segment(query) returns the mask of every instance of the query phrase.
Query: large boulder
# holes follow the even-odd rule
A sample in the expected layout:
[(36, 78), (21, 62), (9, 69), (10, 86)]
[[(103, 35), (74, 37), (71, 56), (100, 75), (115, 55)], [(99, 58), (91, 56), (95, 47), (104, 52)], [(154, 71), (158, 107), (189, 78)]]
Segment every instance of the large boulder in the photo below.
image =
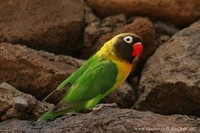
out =
[(58, 133), (62, 132), (79, 133), (93, 133), (100, 132), (105, 133), (103, 132), (114, 133), (148, 133), (152, 132), (159, 133), (184, 133), (188, 132), (192, 133), (196, 133), (200, 132), (199, 124), (200, 120), (199, 118), (191, 117), (180, 115), (164, 116), (152, 113), (153, 112), (142, 112), (134, 110), (127, 109), (109, 108), (104, 108), (98, 112), (94, 113), (80, 114), (73, 114), (62, 117), (57, 119), (53, 121), (37, 122), (29, 121), (25, 121), (14, 119), (5, 121), (0, 123), (0, 132), (16, 132), (39, 133), (50, 133), (54, 132)]
[(31, 94), (35, 96), (40, 99), (44, 98), (44, 97), (57, 87), (60, 83), (72, 73), (79, 67), (79, 64), (77, 60), (71, 57), (67, 56), (55, 56), (54, 54), (45, 52), (43, 51), (36, 51), (25, 46), (18, 45), (14, 45), (7, 43), (0, 43), (0, 63), (1, 61), (0, 70), (0, 83), (5, 82), (15, 87), (21, 91), (24, 92)]
[(176, 34), (166, 43), (160, 46), (156, 51), (153, 56), (149, 59), (144, 68), (142, 74), (139, 87), (140, 91), (144, 91), (134, 107), (140, 110), (149, 110), (157, 113), (166, 114), (172, 114), (176, 113), (200, 116), (200, 96), (199, 98), (200, 92), (200, 32), (200, 20), (189, 27), (182, 30)]
[(174, 23), (178, 25), (188, 25), (197, 20), (200, 19), (200, 1), (198, 0), (186, 0), (182, 1), (178, 0), (152, 0), (154, 1), (146, 0), (131, 0), (127, 1), (123, 0), (87, 0), (87, 2), (92, 9), (99, 15), (102, 17), (110, 16), (115, 14), (124, 13), (129, 16), (140, 15), (145, 15), (164, 20), (173, 22)]
[(83, 5), (80, 0), (41, 0), (21, 0), (19, 1), (7, 0), (5, 1), (1, 1), (0, 8), (0, 42), (8, 42), (13, 44), (17, 44), (19, 43), (30, 47), (36, 49), (41, 49), (52, 52), (61, 54), (76, 55), (80, 46), (79, 46), (81, 42), (83, 34), (84, 26), (84, 12)]

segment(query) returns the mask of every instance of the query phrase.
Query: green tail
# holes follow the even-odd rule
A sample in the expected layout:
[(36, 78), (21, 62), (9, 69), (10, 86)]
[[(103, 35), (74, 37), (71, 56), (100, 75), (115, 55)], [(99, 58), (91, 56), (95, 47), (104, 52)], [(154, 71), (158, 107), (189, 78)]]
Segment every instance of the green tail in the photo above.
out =
[(49, 111), (47, 112), (38, 119), (37, 121), (40, 121), (51, 120), (57, 117), (63, 115), (61, 114), (57, 114), (59, 113), (56, 114), (51, 112), (53, 111)]

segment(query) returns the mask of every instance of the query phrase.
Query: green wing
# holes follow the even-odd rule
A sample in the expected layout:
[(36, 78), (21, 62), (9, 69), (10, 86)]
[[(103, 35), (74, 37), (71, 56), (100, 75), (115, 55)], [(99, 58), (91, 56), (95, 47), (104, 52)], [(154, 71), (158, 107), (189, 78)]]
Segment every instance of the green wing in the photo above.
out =
[(37, 120), (40, 121), (54, 118), (62, 115), (68, 112), (80, 110), (81, 106), (88, 102), (88, 101), (101, 95), (105, 95), (108, 91), (110, 91), (116, 82), (116, 79), (118, 74), (118, 70), (116, 66), (112, 61), (100, 59), (100, 58), (93, 57), (85, 63), (73, 74), (60, 85), (60, 87), (63, 86), (63, 87), (70, 83), (71, 84), (66, 94), (62, 100), (58, 103), (54, 109), (46, 113)]
[(65, 80), (52, 92), (43, 99), (43, 101), (45, 101), (52, 95), (56, 92), (61, 90), (65, 87), (68, 88), (83, 74), (87, 69), (89, 65), (90, 67), (90, 64), (95, 63), (95, 56), (92, 56), (92, 57), (82, 64), (80, 68), (77, 70)]
[[(101, 95), (105, 95), (108, 91), (110, 91), (116, 82), (116, 79), (118, 74), (118, 70), (116, 66), (112, 61), (106, 60), (94, 60), (98, 62), (90, 64), (84, 73), (78, 78), (77, 79), (68, 90), (68, 91), (64, 97), (57, 105), (53, 110), (53, 113), (59, 113), (63, 114), (67, 112), (79, 110), (83, 107), (80, 107), (90, 100), (97, 97)], [(96, 99), (97, 101), (101, 99)]]
[(70, 83), (71, 84), (72, 84), (86, 71), (91, 64), (95, 63), (96, 59), (95, 56), (92, 56), (91, 58), (86, 61), (86, 62), (82, 64), (82, 66), (77, 70), (69, 77), (60, 84), (56, 89), (56, 90), (60, 90), (61, 89), (65, 86)]
[(117, 66), (111, 61), (109, 60), (97, 60), (99, 61), (94, 64), (90, 65), (88, 69), (76, 80), (65, 97), (66, 101), (70, 102), (77, 101), (85, 100), (89, 100), (97, 96), (98, 95), (103, 94), (110, 90), (114, 85), (115, 84), (118, 72)]

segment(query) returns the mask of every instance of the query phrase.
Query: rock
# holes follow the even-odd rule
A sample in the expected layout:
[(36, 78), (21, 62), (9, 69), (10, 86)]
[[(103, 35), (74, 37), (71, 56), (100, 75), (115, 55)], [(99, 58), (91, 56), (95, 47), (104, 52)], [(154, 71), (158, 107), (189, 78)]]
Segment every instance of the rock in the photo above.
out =
[(37, 0), (31, 1), (33, 0), (26, 0), (18, 1), (8, 0), (6, 1), (2, 1), (0, 7), (0, 17), (1, 15), (0, 22), (0, 42), (8, 42), (13, 44), (17, 44), (19, 43), (35, 49), (41, 49), (55, 53), (73, 55), (77, 55), (82, 38), (83, 34), (84, 26), (84, 13), (83, 4), (78, 0), (64, 0), (66, 1), (58, 0), (42, 0), (44, 1)]
[(162, 35), (159, 35), (158, 39), (157, 37), (157, 42), (160, 44), (162, 44), (168, 41), (170, 38), (169, 36), (161, 34)]
[[(3, 111), (4, 112), (6, 110), (7, 110), (12, 107), (12, 100), (11, 100), (13, 97), (11, 93), (7, 93), (12, 91), (8, 90), (5, 89), (1, 88), (0, 88), (0, 93), (1, 91), (0, 96), (0, 106), (1, 104), (0, 109), (0, 113), (1, 115)], [(6, 93), (6, 95), (3, 94)]]
[(164, 114), (183, 114), (200, 116), (200, 96), (199, 98), (200, 92), (200, 46), (200, 20), (189, 27), (182, 30), (176, 34), (166, 43), (160, 46), (146, 64), (143, 70), (140, 82), (139, 89), (144, 92), (134, 106), (137, 110), (149, 110), (157, 113)]
[(149, 19), (140, 17), (138, 17), (134, 19), (133, 22), (122, 27), (118, 28), (115, 29), (114, 32), (108, 33), (101, 35), (100, 36), (93, 47), (85, 49), (85, 52), (83, 51), (82, 55), (89, 56), (90, 56), (91, 53), (93, 53), (99, 49), (103, 44), (109, 40), (114, 36), (121, 33), (128, 32), (132, 32), (136, 34), (140, 35), (143, 40), (144, 49), (138, 66), (136, 69), (136, 71), (140, 72), (142, 68), (144, 64), (144, 63), (149, 56), (152, 55), (152, 54), (158, 46), (155, 42), (155, 31), (154, 27), (152, 23)]
[[(31, 94), (35, 96), (39, 99), (43, 99), (46, 96), (57, 87), (57, 86), (80, 66), (76, 59), (66, 56), (56, 56), (53, 54), (42, 51), (36, 51), (31, 49), (24, 46), (17, 45), (13, 45), (6, 43), (1, 43), (0, 46), (0, 63), (1, 61), (0, 70), (0, 83), (2, 82), (6, 82), (11, 85), (16, 87), (18, 90)], [(53, 101), (56, 102), (55, 98)], [(52, 100), (51, 98), (50, 101)]]
[[(93, 54), (92, 52), (88, 52), (88, 49), (92, 49), (90, 48), (93, 47), (97, 40), (99, 36), (103, 34), (108, 32), (112, 32), (115, 28), (117, 28), (121, 27), (125, 25), (127, 20), (125, 15), (123, 14), (116, 15), (107, 17), (102, 20), (93, 14), (90, 8), (86, 6), (87, 7), (86, 12), (86, 18), (87, 25), (84, 32), (84, 40), (83, 47), (81, 53), (80, 58), (85, 59), (87, 59), (92, 54)], [(89, 17), (92, 16), (94, 17)]]
[(116, 90), (111, 93), (111, 94), (104, 98), (102, 102), (107, 103), (117, 103), (117, 105), (121, 108), (128, 108), (132, 107), (136, 100), (136, 96), (135, 91), (127, 82), (124, 82), (123, 84), (119, 86)]
[(14, 102), (15, 105), (18, 110), (24, 110), (28, 108), (28, 104), (26, 100), (21, 97), (18, 96), (13, 98)]
[(155, 23), (155, 27), (157, 35), (158, 34), (163, 34), (171, 37), (172, 36), (180, 30), (176, 27), (177, 26), (167, 24), (161, 21), (159, 21)]
[(93, 44), (98, 36), (99, 36), (100, 32), (99, 27), (99, 23), (97, 22), (93, 23), (92, 23), (87, 26), (86, 27), (84, 33), (84, 41), (83, 46), (87, 48), (93, 46)]
[(15, 91), (2, 88), (0, 88), (0, 121), (13, 118), (27, 119), (31, 119), (35, 120), (42, 114), (48, 110), (54, 106), (50, 104), (49, 103), (37, 101), (36, 98), (28, 94), (23, 93), (19, 91)]
[(93, 13), (92, 9), (88, 6), (86, 2), (83, 1), (85, 12), (85, 21), (87, 26), (85, 27), (84, 36), (83, 47), (81, 51), (81, 55), (79, 57), (83, 59), (87, 59), (92, 53), (88, 53), (88, 49), (91, 49), (95, 43), (98, 37), (103, 34), (108, 32), (112, 32), (114, 28), (119, 27), (125, 25), (126, 21), (126, 16), (123, 14), (116, 15), (105, 17), (107, 18), (101, 19)]
[(148, 16), (156, 18), (163, 20), (172, 22), (178, 25), (183, 26), (188, 25), (200, 19), (200, 1), (198, 0), (187, 0), (183, 1), (177, 0), (170, 1), (172, 0), (156, 0), (152, 1), (146, 0), (133, 0), (129, 1), (119, 0), (118, 1), (114, 0), (105, 1), (99, 0), (87, 0), (88, 5), (99, 15), (102, 17), (123, 13), (129, 16), (133, 16), (137, 15)]
[(0, 88), (6, 89), (12, 91), (18, 92), (20, 90), (18, 90), (14, 87), (5, 82), (4, 82), (0, 84)]
[(164, 133), (173, 133), (177, 132), (182, 133), (190, 132), (191, 133), (195, 133), (200, 132), (200, 126), (199, 128), (200, 119), (198, 118), (181, 115), (177, 115), (165, 116), (160, 115), (149, 112), (142, 112), (134, 110), (127, 109), (109, 108), (104, 108), (97, 113), (76, 114), (69, 116), (65, 116), (57, 119), (53, 121), (39, 122), (28, 121), (15, 119), (5, 121), (0, 123), (0, 132), (28, 132), (41, 133), (58, 132), (58, 133), (62, 132), (85, 133), (103, 132), (116, 133), (114, 132), (123, 133), (145, 133), (149, 132)]
[(104, 27), (112, 27), (112, 28), (124, 26), (126, 22), (127, 21), (126, 16), (125, 14), (120, 14), (116, 15), (107, 17), (106, 18), (102, 20), (101, 26)]
[(36, 120), (40, 117), (46, 112), (53, 108), (55, 106), (52, 104), (50, 104), (46, 102), (42, 102), (38, 100), (36, 106), (35, 107), (31, 112), (31, 116), (30, 116), (32, 120)]
[(82, 1), (84, 8), (85, 15), (84, 16), (85, 18), (85, 22), (87, 25), (92, 23), (100, 21), (100, 19), (94, 14), (92, 10), (87, 4), (85, 1)]

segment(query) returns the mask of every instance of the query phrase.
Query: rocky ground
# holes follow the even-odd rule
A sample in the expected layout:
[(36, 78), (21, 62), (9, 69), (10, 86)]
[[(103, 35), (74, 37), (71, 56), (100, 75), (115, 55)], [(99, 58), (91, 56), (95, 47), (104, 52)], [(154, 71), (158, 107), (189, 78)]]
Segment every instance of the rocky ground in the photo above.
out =
[[(4, 1), (2, 0), (0, 6), (0, 102), (0, 132), (74, 132), (78, 133), (101, 132), (140, 133), (138, 132), (151, 133), (196, 133), (200, 132), (200, 43), (200, 0), (187, 0), (183, 1), (177, 0), (156, 0), (152, 1), (146, 0), (134, 0), (130, 1), (118, 0), (87, 0), (83, 1), (79, 0), (26, 0), (16, 1), (10, 0)], [(102, 100), (102, 103), (117, 103), (118, 107), (111, 108), (107, 107), (98, 112), (80, 113), (69, 114), (53, 121), (39, 122), (35, 121), (40, 115), (54, 106), (60, 99), (62, 94), (56, 94), (49, 98), (47, 102), (40, 101), (51, 92), (66, 78), (71, 74), (87, 59), (93, 54), (111, 37), (124, 32), (132, 32), (141, 36), (143, 40), (144, 51), (138, 65), (130, 75), (125, 83), (120, 86), (117, 90)]]

